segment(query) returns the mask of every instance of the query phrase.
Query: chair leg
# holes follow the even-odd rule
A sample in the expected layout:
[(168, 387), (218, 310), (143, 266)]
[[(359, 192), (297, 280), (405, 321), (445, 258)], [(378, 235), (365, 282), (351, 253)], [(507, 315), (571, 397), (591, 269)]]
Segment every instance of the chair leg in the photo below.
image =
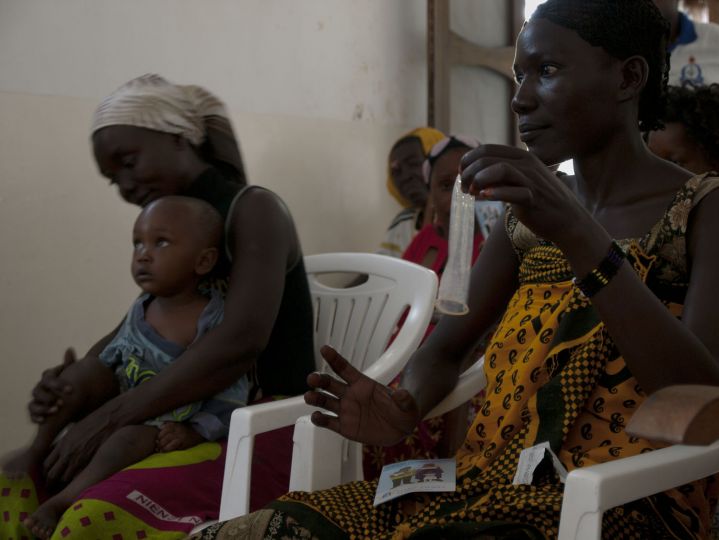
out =
[(249, 505), (251, 478), (251, 469), (254, 440), (254, 436), (236, 436), (231, 429), (228, 442), (219, 519), (224, 521), (247, 514), (249, 510)]
[(603, 512), (590, 512), (582, 514), (576, 514), (569, 516), (565, 516), (564, 510), (561, 515), (558, 540), (600, 540), (601, 536), (601, 528)]
[[(342, 437), (326, 429), (316, 427), (311, 422), (308, 415), (297, 420), (293, 438), (292, 468), (290, 478), (290, 491), (313, 491), (333, 487), (341, 483), (342, 459)], [(319, 455), (323, 456), (321, 460), (316, 460), (312, 458)]]
[(558, 540), (600, 540), (603, 512), (600, 508), (599, 499), (600, 489), (590, 476), (587, 479), (586, 470), (576, 470), (568, 475), (564, 491), (559, 527)]

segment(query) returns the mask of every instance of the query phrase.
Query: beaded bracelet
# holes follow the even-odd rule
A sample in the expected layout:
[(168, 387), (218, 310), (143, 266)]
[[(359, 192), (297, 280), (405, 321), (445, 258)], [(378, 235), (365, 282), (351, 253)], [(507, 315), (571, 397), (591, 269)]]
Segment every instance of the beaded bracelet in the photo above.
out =
[(622, 264), (626, 256), (625, 253), (615, 240), (613, 240), (607, 254), (595, 269), (590, 272), (582, 279), (574, 278), (573, 281), (585, 297), (590, 298), (610, 282), (611, 279), (615, 276)]

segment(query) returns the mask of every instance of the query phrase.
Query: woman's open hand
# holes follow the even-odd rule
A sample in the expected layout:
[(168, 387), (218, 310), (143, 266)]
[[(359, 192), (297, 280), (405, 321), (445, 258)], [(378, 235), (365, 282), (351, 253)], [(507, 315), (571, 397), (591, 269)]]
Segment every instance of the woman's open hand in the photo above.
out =
[(73, 390), (71, 386), (60, 379), (61, 373), (69, 366), (76, 362), (76, 358), (73, 348), (68, 348), (65, 352), (63, 362), (61, 365), (45, 370), (41, 376), (41, 380), (37, 383), (32, 392), (32, 398), (28, 405), (28, 409), (30, 416), (32, 422), (40, 424), (44, 422), (48, 416), (56, 413), (63, 404), (63, 398), (69, 395)]
[(326, 409), (337, 416), (330, 415), (317, 411), (312, 414), (312, 422), (317, 425), (334, 431), (349, 439), (370, 445), (392, 445), (411, 432), (420, 419), (416, 402), (409, 392), (403, 389), (393, 390), (367, 377), (350, 365), (348, 361), (329, 346), (324, 346), (321, 351), (323, 357), (344, 382), (326, 374), (313, 373), (308, 376), (308, 384), (315, 389), (304, 394), (306, 403)]
[(507, 146), (487, 144), (474, 149), (466, 154), (461, 161), (463, 187), (480, 199), (504, 201), (511, 204), (513, 212), (520, 221), (540, 237), (553, 242), (561, 247), (568, 235), (580, 228), (584, 220), (592, 219), (563, 180), (533, 154), (525, 150)]

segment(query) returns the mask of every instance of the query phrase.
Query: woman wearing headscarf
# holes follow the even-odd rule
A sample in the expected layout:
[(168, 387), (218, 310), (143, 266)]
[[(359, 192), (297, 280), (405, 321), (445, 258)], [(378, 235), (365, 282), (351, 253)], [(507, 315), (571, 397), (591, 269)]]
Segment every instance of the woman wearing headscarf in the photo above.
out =
[(433, 128), (419, 127), (405, 134), (394, 143), (388, 157), (388, 167), (387, 188), (389, 192), (403, 208), (392, 221), (386, 232), (378, 253), (396, 257), (401, 257), (411, 240), (424, 225), (432, 221), (431, 208), (428, 212), (429, 190), (422, 173), (422, 166), (432, 147), (439, 141), (445, 137), (443, 133)]
[[(72, 425), (52, 450), (52, 464), (42, 472), (32, 448), (0, 476), (0, 490), (7, 519), (0, 521), (0, 538), (29, 537), (21, 523), (50, 490), (72, 478), (111, 434), (124, 426), (139, 423), (189, 403), (207, 399), (247, 374), (254, 383), (253, 396), (296, 395), (305, 389), (305, 378), (314, 365), (312, 341), (312, 309), (299, 240), (289, 211), (277, 195), (263, 188), (246, 185), (239, 150), (222, 103), (201, 87), (175, 85), (156, 75), (146, 75), (126, 83), (102, 102), (93, 117), (92, 144), (98, 168), (126, 201), (142, 207), (165, 195), (181, 195), (205, 200), (219, 212), (225, 223), (222, 258), (212, 277), (202, 286), (216, 288), (225, 295), (224, 322), (198, 339), (170, 366), (142, 384), (117, 394), (113, 373), (97, 359), (116, 331), (99, 341), (79, 362), (94, 384), (68, 392), (61, 371), (75, 359), (68, 354), (64, 364), (45, 372), (35, 389), (29, 409), (34, 422), (52, 422), (73, 399), (80, 396), (88, 413)], [(87, 489), (60, 519), (53, 538), (183, 538), (197, 523), (218, 518), (226, 442), (208, 442), (183, 451), (154, 455)]]

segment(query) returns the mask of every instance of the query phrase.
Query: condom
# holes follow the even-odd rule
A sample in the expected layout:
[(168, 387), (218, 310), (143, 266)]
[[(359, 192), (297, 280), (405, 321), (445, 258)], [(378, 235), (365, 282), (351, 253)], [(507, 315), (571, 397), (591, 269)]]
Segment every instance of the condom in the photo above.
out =
[(443, 314), (457, 316), (464, 315), (470, 311), (467, 304), (471, 267), (475, 219), (475, 200), (473, 196), (463, 191), (460, 177), (458, 174), (453, 190), (450, 214), (449, 237), (448, 260), (441, 279), (438, 295), (435, 305), (436, 309)]

